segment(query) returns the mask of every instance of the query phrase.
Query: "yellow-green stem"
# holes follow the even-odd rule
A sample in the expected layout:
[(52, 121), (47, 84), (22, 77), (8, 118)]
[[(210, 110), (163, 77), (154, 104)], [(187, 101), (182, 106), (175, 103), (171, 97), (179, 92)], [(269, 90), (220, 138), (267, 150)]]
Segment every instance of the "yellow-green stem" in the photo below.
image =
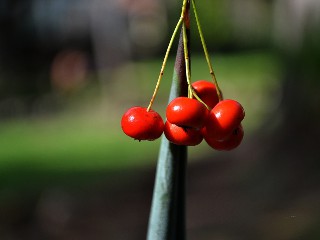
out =
[(190, 63), (190, 58), (188, 50), (188, 38), (187, 36), (185, 22), (182, 27), (183, 33), (183, 38), (184, 54), (186, 70), (186, 77), (188, 85), (188, 96), (189, 98), (193, 98), (193, 96), (199, 101), (203, 104), (204, 104), (207, 109), (210, 109), (200, 98), (196, 93), (193, 88), (191, 82), (191, 75), (190, 68), (191, 70)]
[(183, 39), (184, 55), (185, 61), (186, 73), (186, 77), (188, 85), (188, 97), (191, 98), (192, 98), (192, 88), (190, 78), (191, 78), (190, 67), (190, 62), (188, 48), (188, 40), (187, 36), (185, 22), (182, 27), (183, 33)]
[(160, 87), (160, 83), (162, 79), (169, 54), (173, 44), (173, 42), (175, 38), (180, 26), (182, 23), (184, 19), (184, 14), (186, 9), (187, 1), (188, 0), (184, 0), (183, 2), (181, 15), (176, 25), (170, 40), (167, 48), (163, 62), (161, 68), (158, 79), (156, 85), (155, 89), (152, 96), (149, 104), (147, 108), (147, 112), (148, 111), (150, 110), (152, 106), (158, 91), (159, 87)]
[(194, 0), (191, 0), (195, 16), (196, 22), (198, 29), (200, 37), (204, 52), (207, 63), (209, 68), (210, 74), (211, 75), (215, 85), (216, 85), (216, 89), (219, 100), (220, 102), (222, 99), (222, 95), (219, 87), (218, 84), (214, 71), (212, 67), (211, 61), (209, 55), (204, 38), (200, 23), (198, 16), (196, 7), (195, 2)]
[(147, 110), (148, 111), (150, 110), (155, 99), (157, 93), (160, 86), (160, 83), (164, 73), (164, 71), (168, 58), (172, 45), (178, 30), (183, 20), (183, 19), (181, 16), (176, 26), (172, 35), (168, 46), (166, 52), (161, 68), (160, 72), (156, 85), (155, 89), (149, 104)]
[(193, 87), (191, 86), (190, 90), (191, 88), (191, 94), (200, 102), (209, 110), (211, 110), (211, 109), (207, 104), (203, 102), (201, 98), (197, 95)]

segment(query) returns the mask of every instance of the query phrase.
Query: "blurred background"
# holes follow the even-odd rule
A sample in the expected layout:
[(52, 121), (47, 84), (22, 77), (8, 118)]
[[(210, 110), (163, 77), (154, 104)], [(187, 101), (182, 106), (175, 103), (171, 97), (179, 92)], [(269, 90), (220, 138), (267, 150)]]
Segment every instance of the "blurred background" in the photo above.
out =
[[(0, 0), (0, 238), (5, 240), (70, 239), (118, 239), (138, 240), (145, 238), (151, 201), (155, 170), (160, 140), (149, 142), (134, 141), (123, 134), (120, 125), (121, 115), (131, 106), (148, 104), (154, 88), (169, 39), (180, 14), (182, 1), (146, 0)], [(319, 154), (320, 114), (320, 2), (316, 0), (203, 0), (198, 2), (198, 12), (218, 81), (225, 97), (238, 100), (246, 109), (246, 117), (244, 121), (245, 137), (241, 146), (232, 152), (216, 152), (203, 143), (196, 147), (190, 147), (187, 174), (187, 239), (207, 240), (270, 239), (278, 240), (320, 239), (320, 158)], [(210, 78), (192, 14), (191, 31), (192, 81)], [(164, 117), (170, 87), (177, 41), (173, 47), (154, 108)]]

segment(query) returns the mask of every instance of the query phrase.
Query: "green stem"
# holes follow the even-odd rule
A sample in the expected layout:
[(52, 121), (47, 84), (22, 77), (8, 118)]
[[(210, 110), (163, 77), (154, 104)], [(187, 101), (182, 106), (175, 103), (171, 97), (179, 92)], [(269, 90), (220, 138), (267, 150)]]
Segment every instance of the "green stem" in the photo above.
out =
[(219, 87), (216, 78), (211, 62), (207, 48), (204, 38), (204, 37), (199, 19), (197, 12), (196, 5), (194, 0), (191, 0), (195, 16), (196, 22), (198, 29), (200, 37), (204, 52), (207, 63), (209, 68), (210, 74), (211, 75), (215, 85), (216, 85), (216, 89), (219, 100), (220, 102), (222, 99), (222, 95)]
[(186, 68), (186, 78), (188, 85), (188, 97), (191, 98), (194, 96), (197, 100), (201, 102), (207, 109), (210, 109), (200, 98), (196, 93), (192, 86), (191, 81), (191, 75), (190, 58), (188, 46), (188, 39), (186, 28), (191, 26), (187, 26), (189, 23), (189, 21), (184, 21), (184, 23), (182, 27), (183, 35), (183, 40), (184, 56)]
[(186, 24), (184, 23), (182, 27), (183, 37), (183, 44), (184, 54), (185, 64), (186, 78), (188, 86), (188, 97), (191, 98), (192, 98), (192, 90), (191, 81), (190, 64), (188, 48), (188, 39), (186, 29)]
[(190, 90), (191, 88), (191, 94), (200, 102), (209, 110), (211, 110), (211, 108), (204, 102), (203, 101), (197, 94), (192, 86), (191, 86)]
[(168, 58), (169, 54), (173, 44), (173, 42), (180, 27), (185, 17), (184, 13), (186, 12), (187, 0), (184, 0), (182, 7), (182, 10), (181, 15), (176, 25), (170, 40), (165, 54), (158, 78), (155, 89), (152, 96), (148, 106), (147, 109), (148, 112), (151, 108), (156, 97), (162, 79)]
[(183, 24), (182, 28), (183, 32), (183, 40), (184, 50), (184, 54), (186, 69), (186, 78), (188, 86), (188, 97), (191, 98), (194, 96), (195, 98), (203, 104), (204, 104), (207, 109), (210, 109), (201, 99), (196, 93), (191, 83), (191, 74), (190, 59), (188, 47), (188, 38), (186, 30), (186, 24)]
[(160, 86), (160, 83), (164, 73), (165, 68), (172, 45), (178, 30), (183, 20), (183, 18), (180, 18), (175, 28), (170, 40), (169, 44), (167, 48), (163, 62), (161, 68), (159, 75), (154, 92), (151, 99), (147, 109), (148, 112), (150, 110), (155, 99), (157, 93)]

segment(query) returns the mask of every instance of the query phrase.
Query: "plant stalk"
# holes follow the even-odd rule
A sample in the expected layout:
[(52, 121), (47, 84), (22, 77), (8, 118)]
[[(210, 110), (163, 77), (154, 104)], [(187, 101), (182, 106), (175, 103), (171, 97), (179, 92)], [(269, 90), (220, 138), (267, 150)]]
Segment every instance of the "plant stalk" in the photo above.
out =
[[(147, 240), (185, 240), (186, 236), (185, 225), (185, 190), (187, 158), (187, 146), (180, 146), (170, 143), (163, 135), (161, 143), (158, 160), (155, 180), (152, 203), (149, 220)], [(169, 102), (175, 98), (181, 96), (188, 96), (188, 86), (186, 72), (186, 66), (184, 52), (183, 37), (183, 33), (181, 30), (178, 46), (170, 94), (169, 98)], [(190, 3), (189, 0), (186, 3), (184, 17), (184, 25), (186, 28), (186, 35), (189, 40), (190, 36), (189, 13), (190, 7)], [(188, 42), (188, 48), (190, 48), (189, 41)]]

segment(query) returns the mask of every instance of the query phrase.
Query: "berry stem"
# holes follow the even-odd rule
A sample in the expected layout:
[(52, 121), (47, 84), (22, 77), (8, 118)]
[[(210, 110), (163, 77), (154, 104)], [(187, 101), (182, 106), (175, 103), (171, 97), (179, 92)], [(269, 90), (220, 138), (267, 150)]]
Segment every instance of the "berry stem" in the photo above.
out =
[(193, 87), (191, 86), (192, 95), (200, 102), (209, 110), (211, 110), (211, 108), (204, 102), (202, 100), (196, 93)]
[(186, 31), (186, 26), (185, 21), (182, 27), (183, 35), (183, 46), (185, 62), (186, 74), (186, 78), (188, 85), (188, 97), (191, 98), (192, 98), (192, 88), (190, 78), (191, 78), (190, 67), (190, 61), (188, 47), (188, 39)]
[(191, 83), (191, 74), (190, 57), (188, 47), (188, 41), (189, 41), (186, 30), (186, 25), (189, 24), (189, 20), (188, 22), (186, 18), (182, 25), (183, 37), (183, 45), (185, 62), (186, 72), (186, 77), (188, 85), (188, 97), (191, 98), (194, 96), (195, 98), (203, 104), (204, 104), (207, 109), (210, 109), (198, 96), (194, 90)]
[(148, 106), (147, 109), (148, 112), (151, 108), (156, 97), (158, 90), (160, 86), (161, 81), (164, 74), (165, 67), (168, 59), (169, 54), (173, 44), (173, 42), (180, 27), (185, 17), (186, 8), (187, 4), (187, 0), (184, 0), (183, 2), (181, 15), (175, 27), (172, 35), (167, 48), (163, 61), (158, 78), (155, 89), (152, 96)]
[(201, 26), (197, 12), (196, 5), (194, 0), (191, 0), (193, 8), (197, 26), (200, 37), (204, 52), (207, 63), (209, 68), (210, 74), (211, 75), (215, 85), (216, 85), (216, 89), (219, 100), (220, 102), (222, 99), (222, 95), (213, 69), (205, 41)]
[(186, 27), (184, 23), (182, 27), (183, 33), (183, 37), (184, 53), (186, 69), (186, 77), (188, 85), (188, 97), (191, 98), (194, 96), (195, 98), (203, 104), (204, 104), (207, 109), (210, 109), (200, 98), (196, 93), (192, 86), (191, 81), (191, 73), (190, 60), (188, 48), (188, 39), (186, 31)]

